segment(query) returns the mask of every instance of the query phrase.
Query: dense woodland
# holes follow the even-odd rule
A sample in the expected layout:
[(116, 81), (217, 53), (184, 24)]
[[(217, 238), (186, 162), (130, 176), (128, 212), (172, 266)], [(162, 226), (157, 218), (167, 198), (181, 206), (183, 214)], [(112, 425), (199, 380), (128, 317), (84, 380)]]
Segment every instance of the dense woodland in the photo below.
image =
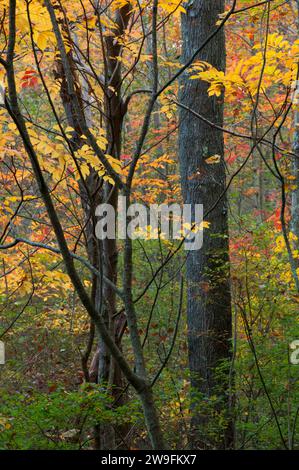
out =
[[(0, 450), (169, 449), (224, 450), (299, 449), (299, 124), (299, 0), (291, 0), (5, 0), (0, 2), (0, 338), (5, 346), (5, 364), (0, 365)], [(173, 239), (148, 224), (142, 237), (137, 226), (135, 236), (99, 239), (96, 232), (99, 204), (110, 204), (128, 228), (134, 214), (119, 208), (119, 197), (127, 204), (158, 205), (203, 205), (203, 222), (182, 227), (180, 238)], [(184, 244), (189, 231), (203, 233), (202, 248), (186, 251)]]

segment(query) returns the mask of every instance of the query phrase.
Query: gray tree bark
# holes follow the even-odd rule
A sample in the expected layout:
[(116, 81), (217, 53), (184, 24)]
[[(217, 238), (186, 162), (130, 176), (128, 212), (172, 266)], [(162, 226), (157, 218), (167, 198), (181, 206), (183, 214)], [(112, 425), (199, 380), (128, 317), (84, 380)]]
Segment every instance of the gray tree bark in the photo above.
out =
[[(215, 205), (215, 207), (205, 219), (210, 222), (210, 227), (204, 231), (204, 241), (201, 250), (188, 252), (186, 265), (188, 286), (187, 305), (189, 362), (193, 395), (190, 440), (191, 448), (231, 448), (233, 441), (233, 427), (231, 419), (227, 412), (229, 407), (229, 365), (231, 353), (232, 321), (228, 245), (228, 212), (226, 195), (221, 196), (226, 188), (223, 133), (207, 125), (183, 108), (180, 115), (179, 149), (182, 193), (184, 204), (203, 204), (204, 214)], [(186, 63), (199, 47), (215, 29), (218, 15), (224, 11), (224, 0), (191, 0), (185, 5), (186, 13), (182, 15), (182, 62)], [(223, 98), (209, 97), (207, 92), (208, 84), (199, 80), (189, 80), (190, 71), (186, 71), (181, 81), (180, 102), (185, 106), (194, 110), (219, 126), (223, 126)], [(225, 70), (225, 36), (222, 28), (202, 51), (196, 60), (206, 61), (221, 70)], [(227, 418), (227, 429), (219, 429), (217, 437), (209, 437), (208, 431), (212, 416), (222, 412)], [(218, 397), (212, 413), (202, 412), (200, 408), (212, 395)], [(220, 163), (207, 164), (205, 160), (216, 154), (221, 156)], [(220, 373), (214, 369), (227, 361), (226, 371)]]

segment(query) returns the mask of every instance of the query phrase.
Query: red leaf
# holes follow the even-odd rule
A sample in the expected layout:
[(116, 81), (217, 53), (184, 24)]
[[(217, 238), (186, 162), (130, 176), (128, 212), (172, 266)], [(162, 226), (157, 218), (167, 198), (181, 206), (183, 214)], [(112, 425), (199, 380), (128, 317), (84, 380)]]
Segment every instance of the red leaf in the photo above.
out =
[(21, 86), (23, 89), (28, 88), (35, 88), (38, 84), (38, 78), (37, 78), (35, 70), (31, 69), (27, 69), (21, 79)]

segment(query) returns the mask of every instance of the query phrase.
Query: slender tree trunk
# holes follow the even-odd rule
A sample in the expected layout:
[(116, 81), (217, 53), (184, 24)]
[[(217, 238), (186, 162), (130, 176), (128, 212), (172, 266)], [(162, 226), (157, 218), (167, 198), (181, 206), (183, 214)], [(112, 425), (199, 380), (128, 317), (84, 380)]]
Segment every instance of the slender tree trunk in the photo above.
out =
[[(81, 179), (79, 183), (82, 206), (84, 211), (86, 248), (89, 260), (96, 269), (101, 270), (106, 278), (117, 284), (117, 245), (116, 240), (97, 240), (95, 233), (95, 209), (102, 202), (111, 204), (117, 214), (117, 207), (118, 191), (116, 186), (103, 182), (95, 170), (91, 168), (90, 173), (85, 180)], [(115, 158), (120, 158), (122, 126), (124, 111), (123, 103), (120, 94), (121, 68), (117, 59), (120, 53), (120, 45), (113, 39), (109, 37), (105, 42), (106, 50), (103, 51), (107, 65), (104, 85), (106, 89), (105, 102), (105, 124), (108, 143), (107, 153)], [(94, 382), (102, 383), (110, 389), (113, 397), (117, 400), (118, 405), (122, 405), (125, 400), (125, 395), (122, 391), (125, 385), (120, 369), (113, 359), (106, 344), (98, 337), (98, 347), (92, 362), (91, 378)], [(116, 311), (116, 298), (114, 290), (108, 284), (100, 282), (98, 276), (93, 276), (92, 283), (92, 300), (97, 311), (101, 313), (107, 329), (120, 349), (122, 337), (118, 335), (119, 331), (118, 324), (123, 322), (123, 316), (113, 319)], [(75, 152), (84, 142), (80, 137), (82, 132), (68, 94), (67, 82), (61, 62), (57, 60), (57, 76), (60, 80), (60, 93), (67, 117), (69, 125), (75, 129), (73, 141), (73, 148)], [(118, 426), (118, 440), (112, 425), (95, 426), (95, 446), (99, 449), (112, 449), (122, 447), (122, 436), (127, 434), (127, 426)], [(74, 52), (68, 51), (68, 57), (77, 93), (79, 103), (82, 103), (81, 109), (88, 126), (92, 128), (92, 118), (88, 104), (90, 98), (88, 93), (83, 94), (88, 87), (83, 78), (77, 75), (73, 57)], [(129, 19), (129, 5), (116, 12), (116, 33), (121, 35)], [(70, 41), (74, 40), (68, 28), (66, 19), (62, 26)], [(77, 60), (80, 61), (80, 53), (77, 52)], [(63, 6), (61, 10), (63, 17)], [(80, 65), (84, 68), (84, 63)]]
[[(187, 256), (188, 303), (187, 307), (189, 362), (193, 397), (192, 404), (192, 418), (190, 434), (190, 445), (194, 448), (231, 448), (233, 444), (233, 424), (228, 414), (229, 392), (229, 364), (231, 357), (232, 322), (228, 247), (228, 213), (226, 196), (220, 197), (226, 188), (223, 133), (206, 125), (186, 110), (182, 110), (180, 116), (180, 128), (179, 143), (181, 182), (184, 204), (203, 204), (204, 213), (216, 205), (206, 219), (211, 224), (204, 232), (204, 240), (202, 248), (196, 251), (190, 251)], [(185, 6), (187, 13), (182, 15), (182, 33), (183, 43), (182, 60), (184, 64), (216, 27), (217, 16), (224, 11), (224, 0), (191, 0)], [(183, 77), (181, 83), (180, 102), (220, 126), (223, 124), (223, 95), (219, 98), (208, 96), (206, 83), (198, 80), (189, 80), (187, 71)], [(225, 70), (225, 39), (223, 29), (206, 46), (197, 59), (211, 64), (221, 70)], [(203, 409), (203, 404), (207, 404), (212, 396), (217, 398), (212, 412)], [(216, 420), (220, 413), (227, 417), (227, 426), (223, 430)], [(204, 160), (216, 154), (221, 156), (220, 163), (208, 164)], [(226, 362), (226, 372), (214, 369)], [(213, 423), (213, 418), (217, 431), (209, 434), (209, 430)]]
[[(122, 68), (118, 59), (121, 53), (121, 45), (115, 38), (122, 35), (128, 24), (130, 16), (130, 3), (116, 11), (115, 22), (115, 37), (106, 37), (105, 42), (104, 59), (106, 63), (105, 70), (105, 95), (104, 102), (106, 135), (108, 142), (107, 153), (119, 160), (122, 144), (122, 130), (123, 120), (126, 110), (121, 95)], [(112, 357), (106, 345), (100, 338), (99, 347), (98, 382), (104, 382), (112, 389), (112, 394), (120, 406), (125, 400), (125, 395), (122, 390), (125, 385), (119, 366)], [(125, 315), (121, 314), (116, 320), (115, 315), (117, 308), (115, 292), (109, 285), (105, 284), (102, 291), (103, 307), (103, 314), (107, 328), (118, 346), (121, 347), (121, 335), (119, 336), (121, 325), (125, 320)], [(113, 239), (106, 239), (102, 243), (103, 274), (115, 284), (117, 284), (117, 270), (118, 254), (117, 241)], [(112, 426), (106, 425), (98, 427), (97, 437), (98, 447), (104, 449), (121, 448), (123, 443), (118, 440), (115, 431)], [(117, 215), (118, 197), (118, 188), (108, 183), (104, 183), (103, 194), (103, 202), (111, 204)], [(118, 436), (125, 436), (128, 430), (126, 426), (118, 426)]]

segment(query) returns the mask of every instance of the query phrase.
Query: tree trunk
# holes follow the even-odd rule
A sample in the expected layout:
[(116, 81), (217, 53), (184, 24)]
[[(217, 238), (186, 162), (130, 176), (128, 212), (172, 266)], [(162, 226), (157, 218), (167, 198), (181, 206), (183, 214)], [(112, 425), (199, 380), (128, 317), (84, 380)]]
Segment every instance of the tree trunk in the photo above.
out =
[[(233, 443), (233, 426), (229, 408), (229, 364), (231, 357), (232, 322), (228, 246), (228, 213), (226, 196), (221, 197), (226, 186), (225, 173), (223, 133), (205, 124), (185, 109), (180, 112), (180, 124), (179, 145), (181, 180), (183, 199), (186, 204), (203, 204), (204, 213), (215, 207), (205, 219), (211, 224), (204, 232), (204, 240), (202, 249), (188, 252), (186, 265), (188, 286), (187, 306), (189, 363), (191, 377), (192, 397), (192, 415), (190, 435), (190, 445), (194, 448), (231, 448)], [(224, 0), (191, 0), (185, 5), (187, 13), (182, 15), (182, 37), (183, 41), (182, 60), (184, 64), (215, 29), (218, 15), (224, 11)], [(181, 79), (180, 102), (185, 106), (194, 110), (219, 126), (223, 126), (223, 98), (209, 97), (207, 91), (207, 84), (199, 80), (189, 80), (188, 70)], [(225, 70), (225, 35), (221, 29), (198, 56), (196, 60), (205, 61), (221, 70)], [(216, 154), (221, 156), (220, 163), (208, 164), (204, 160)], [(222, 430), (216, 419), (222, 416), (226, 417), (226, 426)], [(203, 404), (207, 405), (213, 395), (213, 409), (203, 409)], [(225, 363), (226, 367), (219, 370), (215, 369)]]
[[(129, 22), (130, 14), (130, 5), (129, 3), (117, 10), (115, 17), (115, 37), (108, 36), (105, 40), (105, 59), (106, 63), (105, 78), (105, 85), (106, 93), (104, 99), (106, 135), (108, 142), (107, 153), (115, 158), (120, 159), (122, 140), (122, 128), (124, 115), (126, 111), (121, 95), (122, 68), (118, 59), (121, 53), (121, 44), (114, 38), (122, 35)], [(112, 357), (105, 343), (99, 337), (99, 348), (98, 383), (104, 382), (111, 388), (113, 396), (119, 406), (125, 403), (125, 395), (123, 391), (125, 384), (119, 367)], [(102, 292), (103, 306), (102, 310), (106, 325), (117, 346), (121, 348), (121, 335), (119, 336), (120, 325), (125, 321), (124, 313), (115, 318), (117, 308), (115, 292), (109, 285), (104, 284)], [(122, 436), (126, 436), (128, 429), (127, 425), (118, 426), (117, 433), (111, 425), (103, 425), (98, 427), (96, 434), (97, 448), (104, 449), (123, 448)], [(118, 256), (117, 241), (113, 239), (106, 239), (102, 243), (103, 274), (116, 285), (117, 281), (117, 266)], [(118, 188), (106, 182), (103, 188), (103, 198), (102, 202), (111, 204), (117, 215), (118, 195)]]
[[(85, 235), (87, 255), (91, 264), (98, 270), (102, 269), (103, 275), (117, 285), (117, 245), (116, 240), (97, 240), (95, 233), (95, 227), (96, 223), (95, 214), (96, 207), (101, 203), (109, 202), (114, 208), (117, 214), (117, 207), (118, 189), (103, 181), (92, 167), (90, 173), (86, 178), (79, 181), (81, 201), (85, 220)], [(116, 58), (120, 53), (120, 45), (109, 37), (106, 41), (106, 56), (107, 68), (105, 80), (106, 92), (105, 100), (106, 132), (108, 143), (107, 153), (115, 158), (119, 159), (120, 155), (122, 126), (124, 109), (120, 93), (121, 68)], [(99, 338), (98, 347), (92, 362), (92, 381), (103, 384), (108, 387), (119, 406), (125, 403), (124, 382), (119, 366), (113, 359), (106, 344)], [(92, 281), (92, 300), (96, 310), (103, 316), (107, 329), (121, 350), (121, 337), (119, 333), (118, 323), (123, 322), (123, 316), (118, 317), (115, 322), (114, 316), (116, 309), (116, 298), (114, 290), (107, 283), (102, 284), (98, 277), (94, 275)], [(60, 81), (60, 93), (69, 125), (75, 129), (73, 140), (73, 150), (76, 151), (84, 142), (80, 137), (82, 133), (80, 126), (68, 95), (67, 82), (61, 62), (57, 59), (57, 69), (56, 74)], [(127, 426), (118, 426), (117, 438), (113, 426), (104, 424), (95, 427), (95, 448), (100, 449), (111, 449), (123, 447), (122, 436), (127, 435)], [(88, 87), (83, 78), (78, 76), (73, 58), (73, 52), (69, 51), (68, 56), (79, 102), (82, 104), (81, 109), (88, 126), (92, 128), (92, 118), (89, 103)], [(121, 35), (129, 20), (129, 4), (116, 13), (117, 24), (116, 33)], [(66, 19), (62, 26), (70, 41), (74, 40), (69, 30)], [(77, 60), (81, 61), (80, 53), (77, 52)], [(118, 92), (108, 90), (108, 85)], [(85, 97), (81, 95), (87, 90)], [(80, 65), (84, 67), (84, 63)]]

